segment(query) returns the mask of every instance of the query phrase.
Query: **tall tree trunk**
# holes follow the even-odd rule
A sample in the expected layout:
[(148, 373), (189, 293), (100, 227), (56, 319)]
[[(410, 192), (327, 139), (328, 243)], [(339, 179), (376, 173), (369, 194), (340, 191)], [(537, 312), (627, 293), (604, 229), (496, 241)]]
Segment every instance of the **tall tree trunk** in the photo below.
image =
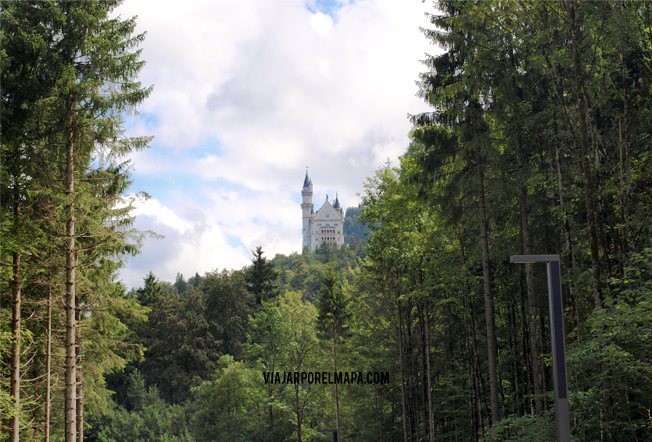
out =
[(76, 343), (77, 351), (76, 358), (77, 356), (76, 379), (76, 397), (77, 405), (76, 403), (77, 433), (77, 438), (78, 442), (83, 442), (83, 407), (84, 403), (83, 398), (83, 386), (82, 355), (82, 311), (79, 297), (77, 297), (76, 306)]
[[(270, 442), (274, 442), (274, 426), (273, 409), (272, 405), (269, 405), (269, 409), (270, 427)], [(268, 389), (268, 394), (270, 399), (270, 401), (272, 396), (271, 391), (271, 383)]]
[(302, 442), (302, 426), (301, 411), (299, 397), (299, 388), (298, 383), (294, 383), (295, 391), (296, 412), (297, 420), (297, 442)]
[(426, 366), (427, 386), (428, 396), (427, 394), (428, 403), (429, 437), (430, 442), (434, 442), (435, 431), (432, 398), (431, 371), (431, 365), (430, 342), (429, 338), (430, 334), (429, 318), (429, 314), (426, 303), (425, 314), (425, 335), (426, 359), (427, 363)]
[[(531, 343), (531, 356), (530, 361), (532, 369), (535, 400), (535, 411), (538, 416), (543, 412), (543, 404), (541, 396), (543, 392), (541, 383), (539, 363), (540, 355), (540, 348), (535, 338), (537, 334), (536, 305), (533, 284), (533, 273), (532, 264), (529, 263), (525, 265), (526, 286), (528, 310), (528, 323), (530, 331)], [(514, 105), (513, 114), (513, 128), (515, 132), (515, 139), (517, 158), (517, 178), (519, 190), (518, 195), (521, 223), (521, 233), (523, 249), (523, 253), (527, 255), (531, 254), (530, 243), (527, 197), (527, 182), (525, 170), (525, 163), (518, 118), (518, 109)], [(514, 78), (512, 75), (512, 90), (515, 102), (517, 95), (517, 89)]]
[[(270, 442), (274, 442), (274, 420), (273, 407), (271, 402), (273, 395), (273, 386), (274, 384), (270, 382), (268, 386), (269, 409), (270, 429)], [(272, 373), (276, 372), (275, 371), (275, 360), (276, 348), (273, 327), (271, 323), (268, 327), (269, 333), (271, 337), (271, 344), (269, 349), (271, 353), (269, 365)]]
[(50, 442), (50, 437), (51, 406), (51, 362), (52, 326), (52, 287), (51, 283), (48, 283), (47, 308), (47, 340), (46, 371), (46, 393), (45, 416), (45, 423), (44, 442)]
[(481, 408), (479, 398), (479, 389), (476, 382), (475, 371), (475, 365), (473, 351), (471, 344), (470, 320), (469, 313), (466, 313), (466, 309), (464, 309), (465, 326), (467, 349), (468, 367), (467, 371), (468, 381), (471, 388), (469, 399), (470, 414), (472, 433), (472, 442), (477, 442), (478, 438), (478, 429), (481, 412)]
[(585, 191), (585, 196), (589, 233), (589, 242), (591, 258), (594, 301), (596, 307), (602, 307), (602, 290), (600, 278), (600, 242), (598, 236), (598, 225), (594, 187), (589, 159), (591, 154), (588, 137), (586, 96), (579, 48), (579, 31), (576, 19), (576, 13), (577, 3), (572, 0), (565, 0), (570, 17), (574, 69), (580, 131), (580, 152), (579, 159)]
[(508, 320), (509, 326), (508, 341), (509, 348), (512, 355), (512, 367), (513, 376), (512, 380), (514, 387), (515, 396), (511, 413), (520, 417), (523, 415), (519, 406), (522, 395), (521, 396), (519, 377), (518, 360), (519, 358), (517, 346), (517, 327), (515, 311), (516, 300), (512, 297), (512, 301), (508, 307)]
[(422, 407), (423, 419), (424, 439), (429, 439), (430, 429), (429, 423), (428, 396), (427, 365), (425, 328), (424, 307), (424, 303), (423, 299), (418, 299), (417, 302), (419, 329), (419, 337), (420, 343), (419, 347), (421, 359), (421, 365), (420, 369), (421, 377), (421, 389), (423, 405)]
[[(11, 360), (11, 376), (10, 393), (13, 398), (13, 409), (14, 413), (10, 420), (10, 442), (19, 442), (20, 422), (20, 365), (21, 343), (21, 253), (14, 250), (13, 257), (12, 305), (12, 318), (13, 344)], [(14, 205), (13, 212), (15, 225), (19, 225), (20, 209), (20, 197), (18, 181), (17, 178), (14, 182)]]
[[(339, 439), (340, 437), (339, 410), (338, 385), (336, 381), (334, 384), (335, 394), (336, 416), (336, 428)], [(333, 348), (334, 368), (334, 373), (337, 373), (337, 362), (336, 341), (336, 337), (335, 322), (333, 322), (332, 327)]]
[(406, 365), (407, 395), (407, 408), (409, 427), (409, 433), (410, 440), (418, 439), (417, 425), (416, 421), (417, 417), (416, 408), (416, 392), (415, 390), (416, 382), (413, 377), (415, 372), (417, 371), (414, 366), (413, 349), (412, 326), (413, 322), (412, 313), (412, 305), (411, 298), (408, 298), (405, 311), (406, 317), (406, 338), (405, 342), (406, 352)]
[(76, 431), (76, 357), (75, 310), (76, 306), (75, 297), (75, 225), (73, 196), (74, 192), (74, 164), (73, 133), (72, 98), (67, 109), (71, 112), (69, 119), (69, 130), (66, 149), (66, 189), (68, 218), (66, 228), (66, 306), (66, 371), (65, 402), (65, 442), (77, 442)]
[(408, 442), (407, 424), (406, 407), (406, 397), (405, 374), (404, 360), (403, 337), (403, 325), (401, 301), (397, 299), (397, 303), (399, 322), (398, 338), (399, 342), (399, 361), (401, 381), (402, 414), (403, 426), (404, 442)]
[(489, 369), (492, 425), (496, 423), (500, 420), (500, 411), (497, 368), (497, 346), (495, 332), (495, 325), (494, 302), (491, 290), (491, 276), (489, 258), (488, 236), (485, 204), (484, 173), (482, 169), (482, 164), (480, 152), (476, 151), (476, 171), (479, 202), (480, 226), (481, 236), (484, 296), (485, 300), (486, 328)]
[[(631, 247), (632, 241), (632, 232), (630, 220), (631, 208), (631, 164), (629, 152), (629, 118), (628, 116), (629, 110), (626, 85), (627, 81), (627, 68), (621, 52), (621, 62), (623, 72), (622, 77), (623, 113), (623, 117), (625, 125), (625, 135), (623, 138), (620, 127), (621, 123), (619, 121), (619, 133), (622, 141), (620, 146), (621, 154), (621, 194), (625, 189), (624, 205), (624, 212), (627, 248)], [(626, 188), (623, 190), (623, 142), (624, 148), (626, 168)], [(623, 5), (620, 6), (622, 10)]]
[[(576, 260), (574, 252), (570, 226), (564, 198), (563, 179), (560, 163), (560, 158), (559, 147), (555, 142), (555, 153), (557, 177), (559, 197), (559, 201), (562, 217), (562, 222), (566, 247), (571, 259), (571, 268), (573, 276), (577, 275), (577, 269)], [(573, 278), (571, 278), (570, 287), (570, 296), (571, 296), (575, 311), (576, 333), (579, 340), (580, 332), (579, 326), (581, 322), (579, 298)]]
[[(530, 341), (529, 336), (529, 329), (527, 325), (527, 318), (528, 316), (525, 307), (527, 301), (523, 298), (522, 282), (522, 278), (519, 278), (521, 286), (519, 292), (521, 298), (518, 304), (520, 308), (519, 320), (520, 324), (519, 325), (523, 339), (521, 340), (522, 352), (524, 356), (523, 369), (525, 381), (524, 392), (527, 395), (534, 394), (533, 386), (531, 365), (525, 361), (526, 355), (530, 354), (529, 345)], [(530, 414), (535, 415), (534, 401), (530, 399), (528, 402), (524, 403), (524, 408), (530, 407)]]

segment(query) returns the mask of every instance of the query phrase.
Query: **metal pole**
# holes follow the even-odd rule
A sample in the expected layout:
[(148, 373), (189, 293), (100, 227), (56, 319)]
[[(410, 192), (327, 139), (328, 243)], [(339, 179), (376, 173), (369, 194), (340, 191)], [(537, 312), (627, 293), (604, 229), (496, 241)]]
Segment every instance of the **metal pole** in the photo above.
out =
[(557, 441), (562, 442), (570, 442), (570, 425), (567, 382), (566, 370), (565, 341), (563, 314), (563, 306), (561, 286), (561, 278), (560, 265), (559, 261), (548, 261), (547, 264), (549, 299), (550, 327), (552, 350), (552, 356), (553, 374), (555, 394), (555, 418), (557, 426), (556, 430), (557, 434)]
[(561, 282), (560, 255), (516, 255), (510, 257), (510, 263), (547, 263), (547, 268), (549, 299), (550, 332), (552, 351), (552, 358), (555, 400), (555, 410), (556, 432), (557, 442), (570, 442), (570, 424), (566, 370), (565, 341), (563, 314), (563, 304)]

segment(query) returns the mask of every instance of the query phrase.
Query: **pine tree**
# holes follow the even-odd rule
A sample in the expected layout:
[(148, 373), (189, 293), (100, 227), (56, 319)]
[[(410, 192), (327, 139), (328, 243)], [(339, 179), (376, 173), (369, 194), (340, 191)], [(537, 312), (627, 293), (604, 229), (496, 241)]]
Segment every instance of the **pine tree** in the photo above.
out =
[(277, 296), (278, 292), (276, 287), (276, 283), (278, 276), (278, 272), (274, 269), (274, 265), (263, 256), (262, 246), (258, 246), (253, 253), (252, 265), (246, 272), (246, 279), (248, 290), (255, 295), (256, 304), (260, 305), (262, 301), (266, 301)]
[[(30, 223), (13, 223), (21, 229), (12, 233), (13, 239), (30, 238), (25, 244), (38, 249), (26, 268), (19, 249), (15, 249), (14, 296), (18, 308), (25, 283), (42, 293), (49, 277), (38, 267), (47, 261), (49, 252), (57, 250), (65, 259), (66, 365), (65, 412), (66, 440), (70, 442), (83, 439), (83, 406), (81, 368), (83, 364), (82, 330), (92, 322), (85, 319), (88, 306), (99, 310), (124, 254), (136, 253), (140, 237), (131, 229), (130, 204), (120, 204), (128, 184), (128, 165), (120, 160), (126, 153), (147, 146), (148, 138), (129, 139), (123, 136), (122, 116), (146, 98), (152, 89), (143, 88), (135, 79), (142, 66), (137, 48), (145, 35), (133, 35), (135, 19), (108, 18), (119, 1), (83, 2), (8, 2), (3, 2), (3, 52), (3, 159), (11, 156), (16, 159), (3, 168), (3, 184), (5, 172), (22, 179), (13, 183), (14, 194), (23, 192), (18, 201), (29, 201), (32, 209)], [(14, 205), (14, 215), (20, 215), (21, 205)], [(16, 324), (20, 324), (20, 310), (16, 308)], [(48, 241), (50, 245), (43, 247), (38, 241)], [(102, 375), (100, 369), (91, 376)], [(52, 276), (62, 273), (53, 269)], [(49, 210), (59, 206), (65, 210)]]
[[(348, 301), (342, 289), (339, 276), (335, 271), (332, 265), (329, 265), (326, 270), (317, 301), (318, 317), (317, 327), (321, 338), (329, 341), (332, 346), (333, 364), (333, 371), (337, 372), (338, 353), (337, 351), (338, 345), (347, 334), (348, 330), (348, 321), (350, 314), (347, 310)], [(340, 421), (338, 387), (336, 382), (334, 385), (336, 417), (336, 428), (339, 435), (340, 433)]]

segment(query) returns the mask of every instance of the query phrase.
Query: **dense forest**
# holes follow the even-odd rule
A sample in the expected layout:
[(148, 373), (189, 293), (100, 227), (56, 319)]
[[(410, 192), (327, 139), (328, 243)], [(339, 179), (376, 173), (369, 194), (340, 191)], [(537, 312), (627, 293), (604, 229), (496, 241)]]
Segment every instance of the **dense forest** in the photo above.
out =
[[(508, 257), (519, 254), (560, 254), (561, 259), (572, 438), (578, 441), (652, 441), (652, 3), (643, 1), (441, 1), (434, 4), (424, 36), (445, 50), (425, 59), (418, 92), (433, 111), (412, 116), (411, 142), (397, 164), (384, 166), (365, 182), (360, 208), (348, 208), (345, 229), (347, 245), (268, 259), (260, 246), (253, 251), (251, 264), (240, 270), (217, 270), (166, 282), (149, 273), (139, 288), (129, 291), (115, 276), (127, 257), (138, 252), (145, 233), (134, 230), (126, 154), (147, 147), (150, 138), (124, 138), (123, 116), (147, 98), (151, 90), (138, 83), (140, 34), (134, 34), (135, 20), (110, 17), (117, 2), (3, 1), (0, 15), (2, 32), (1, 371), (0, 407), (3, 441), (230, 441), (326, 441), (332, 437), (317, 430), (338, 428), (341, 441), (555, 441), (554, 404), (546, 273), (543, 264), (511, 265)], [(269, 382), (273, 375), (293, 373), (346, 373), (350, 382)]]

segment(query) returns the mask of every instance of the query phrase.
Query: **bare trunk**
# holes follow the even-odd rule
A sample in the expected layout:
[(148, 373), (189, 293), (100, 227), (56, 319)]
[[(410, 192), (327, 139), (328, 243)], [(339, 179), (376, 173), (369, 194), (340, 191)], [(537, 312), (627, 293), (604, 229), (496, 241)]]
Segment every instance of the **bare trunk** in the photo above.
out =
[[(12, 308), (12, 320), (13, 346), (11, 360), (11, 373), (10, 394), (13, 399), (13, 409), (14, 413), (10, 420), (10, 442), (19, 442), (20, 422), (20, 365), (21, 343), (21, 253), (16, 250), (13, 254)], [(20, 224), (20, 203), (21, 199), (19, 179), (14, 178), (13, 213), (14, 223), (16, 227)]]
[(45, 433), (44, 438), (45, 442), (49, 442), (50, 440), (51, 401), (51, 354), (52, 332), (52, 288), (51, 284), (48, 284), (47, 306), (48, 310), (47, 315), (47, 344), (46, 367), (46, 393), (45, 416)]
[[(537, 334), (536, 305), (533, 284), (533, 273), (532, 264), (525, 264), (526, 287), (528, 311), (528, 323), (531, 340), (531, 356), (530, 361), (532, 369), (534, 393), (535, 395), (535, 413), (539, 416), (543, 411), (543, 404), (541, 396), (543, 392), (541, 383), (539, 363), (540, 355), (540, 348), (535, 338)], [(521, 233), (523, 248), (523, 252), (526, 256), (531, 254), (528, 216), (527, 193), (527, 183), (524, 169), (525, 163), (519, 129), (519, 125), (516, 110), (514, 108), (513, 124), (515, 132), (515, 137), (517, 157), (517, 177), (519, 189), (519, 203), (521, 222)], [(512, 76), (512, 86), (514, 94), (516, 94), (516, 86)]]
[(422, 440), (429, 439), (429, 411), (427, 406), (428, 402), (427, 367), (425, 328), (424, 307), (424, 302), (422, 298), (417, 301), (419, 328), (419, 335), (420, 343), (419, 347), (421, 359), (421, 365), (420, 369), (421, 379), (421, 389), (423, 405), (421, 408), (423, 415), (423, 423), (424, 435)]
[(77, 429), (77, 438), (78, 442), (83, 442), (83, 381), (82, 377), (83, 373), (82, 368), (82, 338), (81, 334), (82, 328), (82, 318), (80, 301), (77, 297), (76, 308), (76, 337), (77, 353), (76, 382), (76, 393), (77, 407), (76, 411), (77, 423), (76, 421)]
[(480, 223), (482, 254), (483, 278), (483, 282), (485, 302), (486, 326), (488, 357), (489, 366), (490, 386), (492, 425), (500, 420), (500, 412), (497, 369), (497, 346), (495, 332), (495, 325), (494, 302), (491, 290), (491, 278), (489, 258), (488, 236), (485, 206), (484, 174), (481, 167), (481, 159), (480, 152), (476, 152), (476, 169), (479, 203)]
[(300, 407), (299, 394), (299, 388), (298, 383), (294, 383), (295, 391), (296, 410), (297, 422), (297, 442), (302, 442), (302, 432), (301, 434), (302, 426), (301, 411)]
[[(621, 194), (623, 190), (625, 190), (625, 194), (623, 206), (624, 210), (626, 237), (626, 242), (628, 249), (633, 241), (630, 221), (631, 197), (631, 164), (629, 154), (629, 127), (627, 91), (626, 85), (627, 79), (627, 71), (625, 62), (621, 54), (621, 63), (623, 67), (623, 81), (622, 85), (623, 103), (623, 116), (625, 124), (625, 137), (620, 136), (622, 141), (620, 146), (621, 154)], [(623, 189), (623, 142), (625, 157), (627, 182), (626, 189)], [(620, 121), (619, 123), (619, 133), (620, 131)]]
[[(273, 383), (270, 383), (268, 387), (268, 397), (270, 401), (269, 409), (270, 429), (270, 442), (274, 442), (274, 420), (273, 407), (271, 404), (271, 400), (273, 396)], [(276, 349), (274, 335), (273, 330), (271, 325), (269, 325), (269, 331), (272, 338), (270, 349), (271, 353), (270, 360), (270, 364), (271, 372), (274, 373), (275, 369), (275, 353)]]
[[(21, 282), (20, 267), (21, 255), (18, 251), (13, 253), (13, 280), (12, 313), (13, 347), (11, 361), (11, 380), (10, 393), (12, 397), (14, 413), (10, 421), (10, 442), (19, 442), (20, 422), (20, 369), (21, 339)], [(14, 209), (15, 215), (19, 214), (18, 206)]]
[(399, 359), (401, 382), (402, 411), (403, 424), (404, 442), (408, 442), (407, 426), (406, 409), (406, 398), (405, 375), (403, 348), (403, 342), (402, 331), (403, 327), (402, 314), (401, 301), (397, 300), (398, 311), (399, 321), (399, 331), (398, 335), (399, 343)]
[(476, 382), (475, 371), (475, 365), (473, 351), (471, 344), (470, 315), (465, 312), (465, 326), (467, 347), (468, 367), (467, 372), (469, 384), (472, 388), (469, 396), (470, 416), (472, 432), (472, 442), (477, 442), (478, 438), (478, 429), (481, 412), (479, 389)]
[[(562, 215), (562, 221), (566, 246), (571, 258), (571, 263), (572, 275), (576, 275), (577, 270), (575, 254), (574, 253), (573, 244), (568, 217), (565, 205), (563, 183), (563, 178), (561, 170), (559, 148), (557, 144), (555, 146), (555, 152), (557, 176), (560, 206)], [(579, 297), (577, 293), (575, 284), (571, 278), (570, 289), (570, 294), (574, 304), (575, 312), (575, 320), (577, 328), (576, 332), (579, 340), (580, 331), (579, 327), (580, 321), (580, 312)]]
[(570, 13), (574, 69), (580, 130), (580, 152), (579, 159), (585, 191), (585, 201), (587, 213), (592, 270), (594, 301), (596, 307), (602, 307), (602, 291), (600, 277), (600, 244), (598, 232), (598, 221), (596, 217), (596, 205), (594, 191), (594, 186), (589, 158), (591, 154), (588, 137), (586, 97), (583, 77), (581, 69), (581, 62), (579, 50), (579, 33), (576, 21), (576, 2), (567, 0), (567, 6)]
[(413, 374), (418, 371), (414, 365), (413, 350), (412, 327), (413, 322), (412, 315), (412, 305), (411, 298), (408, 298), (405, 311), (406, 317), (406, 324), (405, 328), (406, 332), (405, 346), (406, 362), (406, 371), (405, 376), (407, 384), (406, 392), (407, 412), (409, 426), (408, 427), (408, 437), (412, 440), (418, 439), (416, 408), (416, 380), (413, 379)]
[[(76, 358), (75, 309), (76, 305), (75, 298), (75, 224), (73, 199), (74, 189), (74, 170), (73, 161), (74, 157), (72, 124), (73, 120), (72, 113), (69, 118), (70, 131), (68, 135), (66, 158), (67, 165), (66, 178), (66, 194), (68, 201), (68, 219), (66, 227), (67, 246), (66, 255), (66, 369), (65, 404), (65, 442), (77, 442), (76, 431)], [(72, 110), (71, 103), (68, 110)]]
[[(336, 416), (336, 428), (339, 440), (341, 440), (340, 436), (339, 413), (339, 404), (338, 389), (338, 385), (336, 381), (334, 384), (335, 394)], [(334, 368), (334, 372), (337, 373), (337, 361), (336, 342), (335, 323), (333, 323), (332, 331), (333, 345)]]
[(427, 394), (428, 403), (429, 437), (430, 442), (434, 442), (435, 431), (432, 398), (431, 371), (431, 360), (429, 338), (430, 333), (429, 328), (429, 316), (427, 306), (425, 312), (425, 334), (426, 362), (427, 386), (428, 396)]
[[(269, 405), (269, 409), (270, 429), (270, 442), (274, 442), (274, 422), (273, 409), (272, 405)], [(270, 386), (268, 388), (268, 396), (271, 402), (272, 393), (271, 384), (270, 382)]]

